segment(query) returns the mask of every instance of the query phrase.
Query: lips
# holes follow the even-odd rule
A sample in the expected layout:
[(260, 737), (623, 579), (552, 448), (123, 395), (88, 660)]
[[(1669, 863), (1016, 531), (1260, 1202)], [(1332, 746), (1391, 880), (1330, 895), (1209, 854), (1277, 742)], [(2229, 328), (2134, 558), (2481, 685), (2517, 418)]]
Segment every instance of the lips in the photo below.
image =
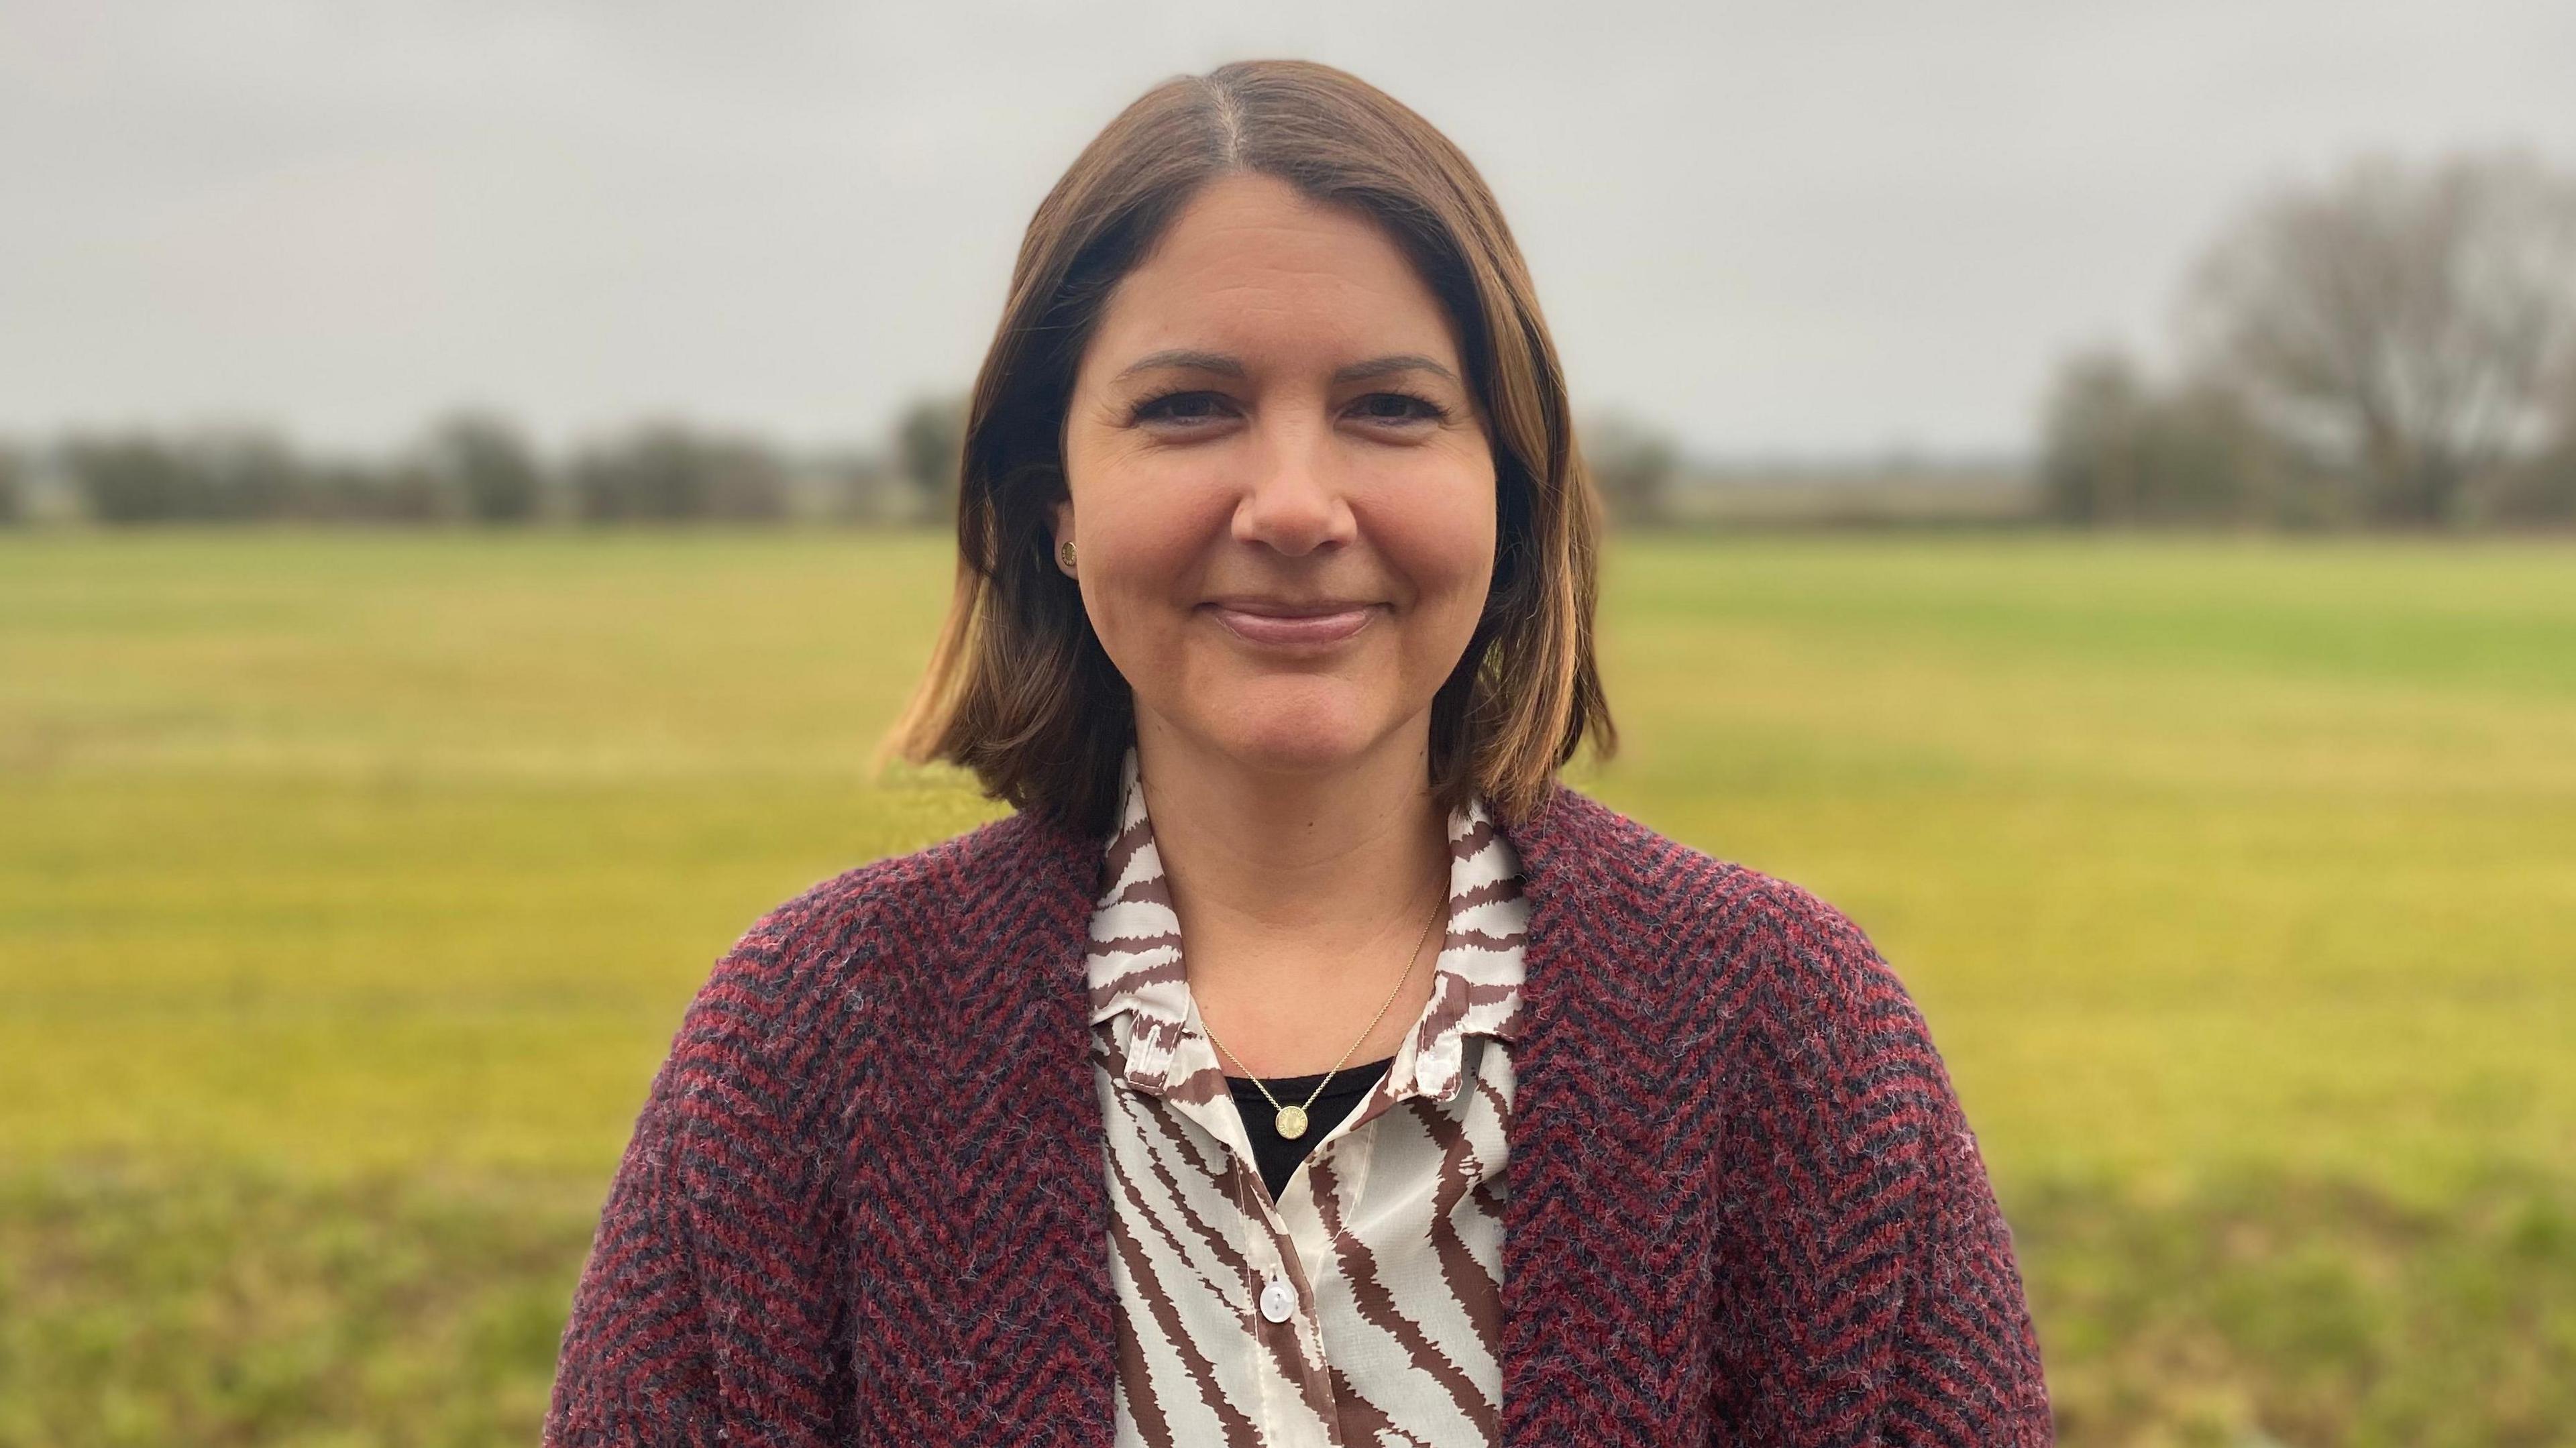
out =
[(1274, 648), (1310, 648), (1336, 644), (1361, 632), (1383, 605), (1334, 602), (1291, 604), (1254, 600), (1214, 601), (1204, 605), (1225, 628), (1247, 642)]

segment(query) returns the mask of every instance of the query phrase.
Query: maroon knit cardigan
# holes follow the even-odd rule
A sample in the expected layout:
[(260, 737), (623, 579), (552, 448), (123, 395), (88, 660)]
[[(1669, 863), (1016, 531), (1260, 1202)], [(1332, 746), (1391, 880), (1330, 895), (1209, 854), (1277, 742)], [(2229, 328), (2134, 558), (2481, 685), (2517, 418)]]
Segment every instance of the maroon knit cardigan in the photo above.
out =
[[(564, 1338), (544, 1440), (554, 1445), (1112, 1444), (1117, 1335), (1100, 1112), (1091, 1065), (1085, 948), (1103, 849), (1093, 836), (1025, 811), (819, 884), (761, 919), (721, 961), (688, 1011), (612, 1183)], [(2035, 1445), (2054, 1441), (2039, 1352), (2012, 1247), (1975, 1143), (1918, 1008), (1860, 928), (1802, 888), (1682, 846), (1563, 784), (1526, 824), (1504, 830), (1521, 857), (1531, 910), (1507, 1170), (1501, 1360), (1504, 1445)]]

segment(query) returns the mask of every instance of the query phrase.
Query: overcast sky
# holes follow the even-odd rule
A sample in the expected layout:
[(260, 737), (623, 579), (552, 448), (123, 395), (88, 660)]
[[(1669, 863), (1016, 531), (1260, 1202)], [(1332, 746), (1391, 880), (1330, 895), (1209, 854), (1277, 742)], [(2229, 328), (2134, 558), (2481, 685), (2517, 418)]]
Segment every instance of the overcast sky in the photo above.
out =
[(1347, 67), (1427, 115), (1478, 161), (1525, 247), (1580, 406), (1621, 405), (1671, 427), (1703, 454), (2022, 447), (2053, 358), (2093, 340), (2159, 341), (2191, 254), (2248, 194), (2376, 147), (2421, 157), (2452, 146), (2522, 143), (2576, 165), (2576, 2), (2557, 0), (1904, 3), (1370, 3), (756, 4), (0, 0), (0, 431), (258, 418), (325, 447), (376, 447), (460, 402), (505, 407), (558, 445), (651, 411), (756, 428), (793, 443), (873, 439), (907, 396), (967, 382), (996, 320), (1018, 234), (1048, 185), (1101, 123), (1155, 80), (1250, 55), (1301, 55)]

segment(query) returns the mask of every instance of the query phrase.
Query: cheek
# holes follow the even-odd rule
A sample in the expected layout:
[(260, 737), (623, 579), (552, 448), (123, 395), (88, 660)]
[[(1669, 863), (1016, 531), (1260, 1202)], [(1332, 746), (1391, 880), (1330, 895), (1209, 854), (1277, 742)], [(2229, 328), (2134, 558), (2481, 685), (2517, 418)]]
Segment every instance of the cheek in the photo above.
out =
[(1112, 482), (1076, 504), (1085, 557), (1101, 559), (1093, 579), (1107, 592), (1135, 601), (1196, 598), (1214, 545), (1227, 535), (1229, 501), (1218, 489), (1166, 487), (1133, 477)]
[(1436, 481), (1418, 476), (1409, 487), (1382, 495), (1372, 529), (1390, 566), (1417, 591), (1414, 607), (1447, 616), (1463, 612), (1471, 621), (1481, 609), (1491, 580), (1497, 525), (1492, 474), (1464, 468), (1459, 474)]
[(1152, 667), (1173, 644), (1173, 634), (1186, 623), (1187, 605), (1201, 596), (1212, 541), (1225, 537), (1227, 500), (1220, 490), (1190, 486), (1162, 460), (1071, 457), (1084, 600), (1104, 647), (1122, 667)]

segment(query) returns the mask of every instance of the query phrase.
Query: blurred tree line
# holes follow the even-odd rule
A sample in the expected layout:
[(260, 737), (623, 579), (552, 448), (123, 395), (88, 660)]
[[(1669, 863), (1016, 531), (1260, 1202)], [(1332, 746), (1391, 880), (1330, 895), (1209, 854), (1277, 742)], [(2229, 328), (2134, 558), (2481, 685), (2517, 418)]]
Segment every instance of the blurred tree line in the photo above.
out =
[(2409, 164), (2386, 156), (2362, 157), (2321, 182), (2283, 185), (2238, 213), (2189, 272), (2177, 313), (2178, 365), (2161, 378), (2120, 348), (2092, 348), (2062, 364), (2045, 405), (2038, 471), (2044, 510), (2068, 522), (2429, 529), (2576, 522), (2576, 180), (2519, 150)]
[[(330, 458), (302, 453), (274, 430), (237, 425), (164, 432), (73, 433), (43, 450), (0, 443), (0, 526), (42, 514), (83, 517), (109, 525), (271, 521), (408, 524), (642, 523), (808, 521), (947, 526), (954, 516), (966, 407), (963, 393), (919, 397), (897, 414), (883, 447), (796, 454), (746, 435), (654, 418), (550, 460), (508, 418), (482, 409), (453, 412), (386, 457)], [(1623, 413), (1606, 413), (1584, 428), (1582, 445), (1617, 520), (1664, 523), (1679, 454), (1666, 435)], [(34, 506), (38, 492), (54, 497), (50, 509)]]
[[(2235, 215), (2188, 272), (2176, 316), (2176, 364), (2159, 371), (2119, 346), (2090, 348), (2061, 363), (2043, 406), (2033, 494), (2042, 517), (2072, 524), (2421, 528), (2576, 524), (2576, 179), (2520, 150), (2410, 162), (2366, 156), (2320, 181), (2280, 184)], [(385, 457), (308, 456), (271, 431), (243, 426), (73, 434), (43, 448), (0, 442), (0, 524), (71, 515), (111, 524), (240, 520), (492, 524), (816, 520), (944, 526), (952, 518), (966, 399), (957, 393), (919, 397), (897, 415), (879, 446), (795, 453), (742, 434), (657, 418), (548, 458), (502, 415), (455, 412)], [(1683, 520), (1684, 460), (1669, 434), (1613, 409), (1583, 418), (1578, 442), (1615, 524), (1650, 527)]]
[[(412, 441), (379, 457), (327, 457), (300, 451), (275, 431), (254, 426), (218, 425), (171, 431), (74, 432), (43, 448), (0, 442), (0, 524), (40, 516), (79, 516), (110, 525), (174, 522), (280, 521), (412, 524), (664, 523), (817, 520), (902, 523), (949, 517), (964, 398), (937, 395), (908, 406), (895, 429), (901, 449), (789, 451), (746, 434), (656, 417), (549, 458), (507, 417), (485, 410), (462, 410), (438, 419)], [(913, 444), (923, 436), (948, 438), (946, 458)]]

